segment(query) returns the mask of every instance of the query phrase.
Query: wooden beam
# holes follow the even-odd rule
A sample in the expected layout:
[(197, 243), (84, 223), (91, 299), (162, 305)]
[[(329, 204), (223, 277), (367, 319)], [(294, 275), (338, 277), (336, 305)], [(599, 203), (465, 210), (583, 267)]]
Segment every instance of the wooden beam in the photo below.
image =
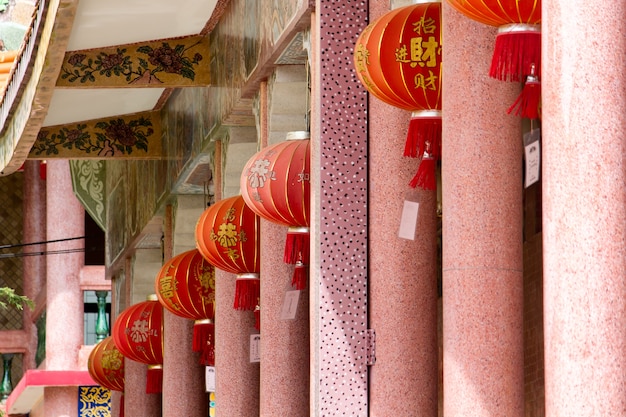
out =
[(150, 41), (91, 49), (66, 52), (56, 86), (72, 88), (120, 88), (151, 87), (162, 88), (200, 86), (210, 85), (209, 56), (209, 38), (204, 35), (192, 36)]
[(161, 117), (158, 111), (144, 112), (42, 128), (26, 159), (49, 159), (54, 158), (77, 159), (159, 159), (163, 157), (161, 138)]

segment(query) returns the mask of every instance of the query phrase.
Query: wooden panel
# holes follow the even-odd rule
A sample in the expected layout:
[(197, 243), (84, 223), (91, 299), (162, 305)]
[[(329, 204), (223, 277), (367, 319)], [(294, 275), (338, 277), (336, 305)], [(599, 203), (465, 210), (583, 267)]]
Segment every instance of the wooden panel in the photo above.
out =
[(46, 159), (55, 158), (78, 159), (160, 159), (162, 155), (161, 132), (161, 121), (160, 114), (157, 110), (127, 115), (43, 128), (40, 132), (29, 154), (28, 159)]
[(57, 82), (57, 87), (91, 88), (152, 87), (164, 88), (209, 85), (209, 41), (207, 36), (191, 36), (193, 37), (178, 38), (107, 47), (103, 48), (66, 52)]

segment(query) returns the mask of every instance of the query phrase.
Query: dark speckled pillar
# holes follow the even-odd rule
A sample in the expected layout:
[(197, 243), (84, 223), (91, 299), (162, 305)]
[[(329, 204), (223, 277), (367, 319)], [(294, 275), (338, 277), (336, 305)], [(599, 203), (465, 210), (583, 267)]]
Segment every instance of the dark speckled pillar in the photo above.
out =
[(443, 280), (444, 416), (449, 417), (463, 416), (482, 417), (504, 416), (519, 417), (524, 415), (522, 232), (522, 143), (520, 119), (506, 114), (506, 110), (515, 100), (520, 90), (519, 84), (498, 81), (487, 77), (497, 29), (470, 20), (454, 10), (447, 2), (443, 2), (443, 158), (442, 162), (443, 220)]
[(543, 205), (545, 378), (546, 416), (626, 416), (626, 152), (626, 3), (622, 0), (592, 3), (561, 0), (543, 1), (542, 43), (543, 47), (542, 91), (543, 95)]

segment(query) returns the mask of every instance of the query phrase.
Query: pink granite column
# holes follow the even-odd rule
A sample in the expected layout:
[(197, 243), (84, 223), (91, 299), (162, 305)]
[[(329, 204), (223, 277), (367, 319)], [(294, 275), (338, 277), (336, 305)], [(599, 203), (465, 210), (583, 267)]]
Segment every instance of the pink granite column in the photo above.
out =
[[(47, 243), (46, 249), (49, 253), (46, 257), (47, 266), (46, 289), (47, 294), (46, 311), (46, 370), (78, 370), (78, 351), (83, 343), (83, 299), (79, 281), (80, 270), (84, 263), (84, 239)], [(84, 236), (84, 209), (73, 194), (68, 160), (52, 160), (47, 163), (46, 219), (47, 241), (70, 239)], [(60, 415), (75, 416), (77, 412), (77, 392), (75, 388), (44, 388), (45, 416), (55, 417)], [(68, 414), (69, 409), (74, 410)], [(65, 252), (53, 254), (59, 251)]]
[(506, 110), (515, 100), (520, 90), (519, 84), (498, 81), (487, 77), (497, 29), (469, 20), (443, 1), (443, 159), (442, 163), (443, 219), (443, 278), (444, 416), (449, 417), (459, 416), (488, 417), (497, 416), (520, 417), (524, 415), (522, 225), (522, 140), (520, 119), (506, 114)]
[(285, 237), (287, 232), (287, 227), (261, 219), (261, 240), (263, 249), (260, 266), (261, 288), (261, 315), (260, 412), (260, 416), (306, 416), (309, 412), (309, 312), (308, 288), (300, 292), (295, 320), (281, 320), (280, 317), (286, 291), (292, 290), (291, 281), (294, 266), (283, 263)]
[(543, 96), (543, 226), (544, 272), (545, 378), (546, 416), (626, 416), (626, 306), (624, 298), (626, 292), (626, 161), (624, 157), (626, 150), (626, 67), (623, 60), (626, 55), (626, 4), (619, 0), (608, 1), (592, 5), (564, 0), (548, 0), (543, 3), (542, 39), (543, 47), (542, 84)]
[(124, 371), (125, 381), (124, 404), (124, 417), (158, 417), (162, 415), (162, 395), (158, 394), (146, 394), (146, 381), (147, 365), (125, 358)]
[[(408, 184), (417, 171), (418, 159), (403, 157), (406, 136), (411, 114), (369, 96), (369, 186), (370, 190), (369, 209), (369, 293), (369, 325), (376, 333), (376, 362), (370, 369), (369, 410), (372, 417), (416, 415), (426, 417), (436, 417), (438, 410), (437, 272), (437, 192), (411, 188)], [(414, 239), (405, 239), (398, 236), (404, 201), (418, 202), (419, 206)], [(389, 11), (389, 2), (380, 0), (370, 3), (370, 18), (374, 19)]]
[[(84, 209), (74, 195), (68, 160), (50, 160), (47, 165), (47, 210), (46, 225), (48, 241), (61, 240), (55, 243), (48, 243), (45, 250), (50, 253), (46, 256), (47, 268), (46, 289), (47, 293), (46, 316), (46, 370), (73, 370), (78, 368), (78, 353), (83, 341), (83, 298), (80, 286), (80, 270), (84, 265), (84, 239), (65, 240), (84, 236)], [(77, 252), (63, 253), (53, 253), (72, 251)]]
[(254, 315), (250, 312), (233, 310), (235, 290), (235, 275), (216, 268), (216, 322), (215, 326), (216, 332), (215, 362), (216, 368), (216, 414), (222, 416), (259, 417), (259, 363), (250, 363), (250, 336), (254, 329)]
[[(40, 176), (40, 161), (26, 161), (24, 168), (24, 200), (23, 205), (24, 209), (23, 242), (27, 243), (42, 242), (46, 240), (46, 183)], [(39, 294), (45, 292), (46, 266), (45, 256), (24, 256), (23, 261), (23, 278), (24, 294), (32, 300), (36, 300)], [(23, 312), (24, 328), (28, 335), (28, 348), (23, 357), (23, 369), (32, 369), (36, 367), (35, 357), (37, 348), (37, 331), (35, 322), (39, 317), (33, 317), (33, 311), (26, 307)], [(24, 253), (38, 252), (45, 251), (45, 245), (24, 246)]]
[[(168, 416), (204, 417), (208, 416), (208, 396), (204, 388), (204, 373), (205, 367), (199, 364), (200, 354), (193, 352), (192, 347), (193, 330), (194, 324), (193, 320), (186, 319), (175, 315), (164, 308), (164, 329), (163, 334), (164, 338), (163, 367), (163, 415)], [(164, 257), (167, 261), (174, 256), (173, 249), (173, 207), (169, 205), (165, 207), (164, 226)]]
[(124, 393), (119, 391), (111, 391), (111, 401), (110, 405), (111, 409), (110, 415), (113, 417), (123, 416), (122, 411), (124, 406), (123, 401), (124, 403)]
[(164, 309), (164, 342), (163, 391), (163, 416), (206, 417), (208, 414), (208, 395), (205, 391), (205, 367), (199, 364), (199, 353), (192, 352), (193, 321), (176, 316)]

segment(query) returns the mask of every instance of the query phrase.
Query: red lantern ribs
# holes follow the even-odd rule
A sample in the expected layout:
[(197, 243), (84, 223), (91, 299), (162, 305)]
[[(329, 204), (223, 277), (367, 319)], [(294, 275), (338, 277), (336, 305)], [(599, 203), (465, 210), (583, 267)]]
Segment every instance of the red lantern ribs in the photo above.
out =
[(290, 132), (287, 136), (288, 140), (267, 147), (253, 156), (244, 167), (240, 182), (243, 198), (247, 206), (259, 216), (274, 223), (289, 227), (286, 238), (284, 262), (295, 265), (292, 280), (292, 286), (300, 290), (306, 288), (308, 272), (310, 246), (309, 231), (310, 207), (310, 141), (308, 132)]
[(435, 167), (437, 162), (441, 157), (441, 59), (442, 55), (441, 34), (441, 1), (432, 1), (395, 9), (375, 20), (365, 28), (357, 40), (354, 51), (354, 63), (357, 75), (364, 87), (374, 96), (386, 103), (412, 112), (405, 145), (404, 156), (421, 159), (417, 174), (410, 182), (410, 186), (431, 190), (436, 189)]
[(198, 250), (194, 249), (175, 256), (165, 263), (157, 275), (155, 282), (155, 288), (158, 299), (162, 306), (172, 313), (180, 317), (195, 320), (192, 347), (193, 351), (201, 353), (200, 363), (209, 366), (214, 366), (215, 354), (214, 347), (215, 289), (215, 271), (214, 266), (204, 259)]
[(160, 393), (162, 389), (163, 339), (163, 312), (161, 304), (156, 300), (156, 296), (152, 296), (148, 301), (141, 302), (129, 307), (120, 313), (113, 326), (113, 336), (116, 347), (127, 358), (148, 365), (146, 394)]
[(196, 244), (199, 251), (206, 260), (217, 268), (236, 274), (236, 290), (234, 304), (234, 309), (253, 311), (258, 304), (260, 295), (259, 274), (260, 257), (259, 232), (259, 218), (245, 203), (241, 196), (237, 196), (218, 201), (203, 212), (196, 226)]
[(514, 0), (447, 0), (450, 5), (470, 19), (489, 25), (498, 27), (494, 50), (489, 75), (498, 80), (518, 82), (526, 82), (522, 92), (516, 102), (507, 110), (510, 115), (514, 110), (516, 115), (531, 118), (538, 118), (541, 94), (540, 84), (541, 70), (541, 0), (526, 1)]

